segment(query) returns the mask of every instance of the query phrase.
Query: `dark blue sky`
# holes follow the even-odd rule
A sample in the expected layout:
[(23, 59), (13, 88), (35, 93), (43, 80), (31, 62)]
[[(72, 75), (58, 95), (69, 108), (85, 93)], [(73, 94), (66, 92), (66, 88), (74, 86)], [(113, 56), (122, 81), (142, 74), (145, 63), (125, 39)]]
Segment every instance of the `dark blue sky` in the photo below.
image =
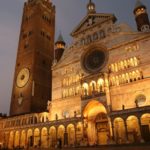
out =
[[(7, 113), (9, 112), (9, 107), (11, 96), (12, 87), (14, 70), (15, 66), (16, 57), (20, 28), (23, 6), (23, 2), (24, 4), (25, 0), (0, 0), (0, 70), (0, 112)], [(87, 13), (86, 6), (89, 0), (52, 0), (53, 2), (56, 6), (56, 36), (57, 38), (59, 32), (61, 31), (67, 43), (71, 43), (71, 38), (69, 34), (78, 24), (86, 14)], [(133, 12), (133, 9), (135, 5), (136, 0), (93, 0), (95, 3), (97, 12), (102, 13), (111, 13), (115, 14), (118, 19), (118, 22), (123, 22), (129, 24), (134, 30), (136, 29)], [(149, 19), (150, 17), (150, 0), (141, 0), (147, 7), (149, 15)]]

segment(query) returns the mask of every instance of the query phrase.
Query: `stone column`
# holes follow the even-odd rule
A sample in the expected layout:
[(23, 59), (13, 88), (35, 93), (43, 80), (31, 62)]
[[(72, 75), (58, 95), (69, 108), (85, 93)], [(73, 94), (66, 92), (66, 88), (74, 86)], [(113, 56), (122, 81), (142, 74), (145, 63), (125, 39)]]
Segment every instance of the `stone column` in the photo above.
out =
[(25, 140), (25, 148), (29, 147), (28, 146), (28, 141), (27, 137), (28, 139), (27, 134), (27, 130), (25, 130), (25, 135), (26, 133), (25, 137), (26, 135)]
[(64, 146), (66, 147), (68, 144), (68, 135), (67, 130), (65, 125), (64, 139)]
[(50, 145), (50, 137), (49, 132), (49, 128), (47, 126), (47, 146), (49, 149)]
[(32, 124), (35, 124), (35, 116), (33, 114), (32, 118), (32, 122), (33, 120)]
[(56, 140), (57, 142), (58, 134), (58, 125), (56, 128)]
[(7, 132), (5, 130), (4, 134), (4, 138), (3, 136), (4, 140), (4, 144), (3, 142), (5, 148), (6, 148), (7, 138)]
[(13, 145), (13, 149), (15, 145), (15, 135), (16, 131), (14, 131), (13, 138), (13, 142), (12, 140)]
[(104, 88), (105, 86), (106, 100), (108, 108), (108, 112), (111, 112), (112, 110), (111, 97), (110, 91), (109, 87), (110, 89), (109, 85), (110, 87), (109, 82), (109, 77), (107, 73), (105, 73), (104, 76), (104, 83), (105, 81), (104, 85), (105, 84)]
[(77, 143), (77, 138), (76, 131), (77, 127), (76, 129), (77, 125), (78, 124), (74, 124), (75, 134), (75, 140), (74, 144), (76, 147)]
[(138, 116), (138, 121), (140, 132), (140, 133), (142, 137), (142, 132), (141, 125), (141, 121), (139, 117)]
[(19, 148), (21, 145), (21, 129), (19, 132)]
[(144, 143), (144, 141), (142, 133), (142, 128), (140, 116), (138, 116), (138, 121), (140, 132), (140, 142), (143, 143)]
[[(9, 148), (10, 134), (11, 132), (10, 130), (8, 137), (8, 142), (7, 147)], [(1, 135), (0, 134), (0, 136), (1, 136)]]
[(32, 141), (31, 145), (34, 146), (34, 127), (32, 130), (32, 137), (31, 141)]
[(42, 144), (41, 137), (41, 131), (42, 131), (40, 127), (39, 132), (39, 140), (38, 145), (40, 148)]
[(113, 122), (111, 122), (112, 128), (112, 140), (115, 140), (114, 133), (114, 126)]
[(9, 135), (9, 132), (5, 131), (7, 132), (4, 132), (4, 138), (5, 148), (8, 148)]
[(56, 134), (55, 145), (57, 145), (58, 137), (58, 126), (56, 126)]
[(126, 139), (128, 142), (128, 131), (127, 126), (126, 119), (122, 119), (124, 120), (125, 130)]

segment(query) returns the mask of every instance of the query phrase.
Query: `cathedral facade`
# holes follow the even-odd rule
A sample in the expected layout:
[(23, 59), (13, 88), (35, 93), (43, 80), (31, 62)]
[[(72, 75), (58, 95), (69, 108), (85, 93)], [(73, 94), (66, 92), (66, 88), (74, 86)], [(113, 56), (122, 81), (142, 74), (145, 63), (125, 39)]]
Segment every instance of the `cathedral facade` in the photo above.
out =
[[(25, 3), (25, 7), (28, 11), (32, 7), (36, 9), (40, 9), (41, 13), (34, 15), (28, 15), (28, 24), (22, 23), (22, 28), (25, 32), (29, 23), (31, 27), (37, 26), (36, 31), (26, 35), (33, 36), (31, 41), (27, 40), (28, 44), (24, 43), (27, 48), (31, 45), (28, 52), (19, 52), (23, 49), (20, 45), (18, 52), (13, 89), (11, 109), (9, 117), (0, 116), (0, 143), (1, 147), (7, 147), (12, 150), (15, 147), (40, 147), (44, 148), (55, 147), (60, 142), (64, 146), (70, 147), (75, 146), (118, 144), (145, 143), (150, 141), (150, 49), (150, 25), (145, 5), (138, 1), (133, 11), (137, 25), (137, 31), (133, 31), (127, 24), (117, 24), (117, 19), (114, 14), (96, 13), (95, 4), (90, 0), (87, 6), (87, 14), (75, 29), (71, 33), (74, 42), (69, 46), (65, 47), (65, 43), (61, 34), (55, 44), (55, 51), (51, 52), (54, 46), (55, 12), (55, 7), (47, 0), (29, 0)], [(49, 88), (52, 94), (52, 98), (45, 104), (45, 98), (50, 95), (46, 93)], [(29, 63), (20, 61), (27, 56), (31, 56)], [(54, 57), (53, 65), (51, 67), (52, 72), (48, 72), (49, 68), (47, 65), (52, 63), (53, 55)], [(39, 16), (47, 25), (37, 23), (39, 19)], [(24, 32), (20, 34), (20, 44), (24, 41), (21, 38)], [(44, 44), (40, 44), (41, 37), (47, 39), (42, 39)], [(24, 17), (29, 13), (24, 10)], [(47, 86), (47, 82), (50, 86), (52, 79), (52, 87)], [(50, 41), (49, 48), (46, 41)], [(51, 53), (51, 58), (46, 56)], [(47, 104), (45, 111), (42, 109)], [(34, 20), (31, 24), (29, 19)], [(50, 79), (46, 78), (48, 74)], [(33, 35), (39, 33), (41, 35)]]

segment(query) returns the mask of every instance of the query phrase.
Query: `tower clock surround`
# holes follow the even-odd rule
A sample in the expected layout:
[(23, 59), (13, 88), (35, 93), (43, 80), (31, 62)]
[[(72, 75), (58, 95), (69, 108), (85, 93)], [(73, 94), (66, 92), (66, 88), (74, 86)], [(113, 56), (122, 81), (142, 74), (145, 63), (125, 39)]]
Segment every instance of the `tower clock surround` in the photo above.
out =
[(17, 80), (16, 83), (17, 87), (22, 88), (28, 83), (30, 75), (30, 72), (28, 68), (24, 68), (22, 69), (21, 69), (17, 76)]

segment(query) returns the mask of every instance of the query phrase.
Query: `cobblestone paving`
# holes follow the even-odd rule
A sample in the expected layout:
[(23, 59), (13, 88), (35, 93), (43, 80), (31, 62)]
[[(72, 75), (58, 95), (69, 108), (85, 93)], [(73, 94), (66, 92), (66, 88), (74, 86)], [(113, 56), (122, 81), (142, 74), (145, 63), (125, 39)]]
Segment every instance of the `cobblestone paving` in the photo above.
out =
[(138, 146), (115, 146), (109, 147), (111, 146), (107, 147), (109, 146), (94, 147), (89, 148), (85, 147), (81, 148), (68, 148), (70, 149), (66, 148), (61, 149), (64, 150), (150, 150), (150, 145), (144, 146), (140, 146), (136, 145)]
[(150, 150), (150, 144), (146, 144), (148, 145), (127, 145), (115, 146), (117, 145), (109, 146), (105, 146), (91, 147), (87, 147), (73, 148), (69, 148), (55, 149), (41, 149), (35, 148), (37, 149), (31, 149), (34, 150)]

